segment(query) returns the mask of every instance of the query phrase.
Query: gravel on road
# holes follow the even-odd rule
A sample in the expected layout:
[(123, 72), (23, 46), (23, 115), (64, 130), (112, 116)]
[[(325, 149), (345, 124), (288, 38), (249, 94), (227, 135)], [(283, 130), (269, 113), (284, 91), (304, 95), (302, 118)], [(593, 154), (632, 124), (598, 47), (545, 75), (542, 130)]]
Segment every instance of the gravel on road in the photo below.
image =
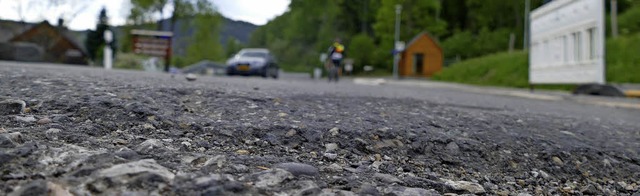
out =
[[(321, 89), (341, 88), (336, 84), (301, 81), (294, 85), (286, 80), (277, 81), (251, 78), (200, 78), (191, 82), (179, 77), (172, 78), (167, 74), (102, 70), (73, 67), (10, 65), (3, 64), (0, 69), (0, 195), (292, 195), (455, 195), (459, 194), (514, 195), (638, 195), (640, 191), (640, 128), (611, 120), (596, 120), (531, 112), (502, 107), (446, 103), (425, 99), (410, 98), (341, 93)], [(262, 87), (260, 83), (269, 83), (278, 87)], [(308, 93), (306, 89), (320, 89), (318, 93)]]

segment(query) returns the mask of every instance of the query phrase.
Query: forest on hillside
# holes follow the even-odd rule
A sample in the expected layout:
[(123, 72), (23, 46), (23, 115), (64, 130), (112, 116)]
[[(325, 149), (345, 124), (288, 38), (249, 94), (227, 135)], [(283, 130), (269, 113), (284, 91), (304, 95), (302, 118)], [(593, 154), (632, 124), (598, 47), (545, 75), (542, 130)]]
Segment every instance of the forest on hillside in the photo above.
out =
[[(402, 5), (400, 35), (400, 40), (407, 42), (420, 32), (427, 32), (438, 40), (444, 51), (447, 61), (472, 58), (503, 51), (509, 50), (511, 35), (515, 38), (512, 46), (516, 49), (523, 49), (524, 30), (525, 0), (328, 0), (291, 0), (288, 11), (256, 30), (251, 36), (250, 47), (266, 47), (276, 54), (285, 69), (304, 70), (319, 64), (319, 55), (325, 51), (335, 38), (341, 38), (346, 46), (348, 57), (355, 59), (355, 70), (361, 70), (362, 65), (372, 65), (379, 70), (391, 71), (394, 30), (395, 8), (397, 4)], [(632, 0), (617, 0), (621, 34), (634, 33), (640, 29), (640, 2)], [(531, 10), (543, 5), (546, 0), (531, 0)], [(609, 0), (605, 0), (608, 12), (609, 10)]]

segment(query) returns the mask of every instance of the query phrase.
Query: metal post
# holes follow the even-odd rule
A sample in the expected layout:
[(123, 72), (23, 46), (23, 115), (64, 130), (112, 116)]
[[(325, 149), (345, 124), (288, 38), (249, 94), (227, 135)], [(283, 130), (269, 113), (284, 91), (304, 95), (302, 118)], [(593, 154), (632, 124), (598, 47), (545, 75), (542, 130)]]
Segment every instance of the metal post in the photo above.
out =
[(393, 75), (394, 79), (398, 79), (398, 65), (399, 57), (398, 52), (396, 46), (400, 39), (400, 19), (402, 7), (402, 5), (397, 4), (395, 8), (396, 13), (395, 28), (394, 45), (393, 43), (394, 51), (394, 56)]
[(111, 47), (111, 43), (113, 40), (113, 34), (110, 30), (106, 30), (104, 33), (105, 44), (104, 51), (103, 59), (104, 63), (104, 68), (108, 70), (112, 69), (113, 52)]
[(528, 50), (529, 48), (529, 44), (530, 18), (530, 14), (531, 0), (525, 0), (525, 4), (524, 29), (523, 49), (524, 50)]
[(617, 0), (612, 0), (610, 1), (611, 7), (611, 13), (610, 11), (611, 17), (610, 15), (611, 21), (612, 38), (617, 38), (618, 36), (618, 31), (617, 12)]

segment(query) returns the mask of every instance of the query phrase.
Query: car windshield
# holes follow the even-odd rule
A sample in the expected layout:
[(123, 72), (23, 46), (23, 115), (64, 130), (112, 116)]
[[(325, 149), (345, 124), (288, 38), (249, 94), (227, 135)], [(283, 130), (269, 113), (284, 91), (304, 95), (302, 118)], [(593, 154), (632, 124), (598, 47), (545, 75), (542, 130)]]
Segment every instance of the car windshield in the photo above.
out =
[(267, 54), (262, 52), (245, 52), (240, 55), (243, 57), (253, 57), (266, 58)]

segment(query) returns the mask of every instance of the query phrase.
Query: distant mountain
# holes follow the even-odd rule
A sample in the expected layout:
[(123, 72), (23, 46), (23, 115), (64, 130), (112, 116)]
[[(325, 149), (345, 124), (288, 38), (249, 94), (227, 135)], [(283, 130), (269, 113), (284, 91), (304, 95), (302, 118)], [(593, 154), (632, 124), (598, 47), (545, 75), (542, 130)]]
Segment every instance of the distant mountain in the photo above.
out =
[[(258, 26), (251, 23), (229, 19), (223, 17), (223, 21), (220, 39), (220, 43), (224, 46), (229, 38), (234, 38), (243, 44), (248, 44), (251, 34)], [(173, 30), (174, 36), (172, 47), (175, 55), (181, 55), (185, 53), (190, 38), (194, 32), (194, 27), (186, 25), (192, 19), (182, 19), (177, 21), (174, 32)], [(5, 20), (0, 20), (0, 42), (5, 42), (14, 36), (27, 30), (38, 23), (27, 23)], [(88, 30), (78, 31), (73, 31), (69, 30), (69, 34), (74, 35), (70, 37), (78, 43), (84, 44)], [(124, 40), (124, 36), (130, 32), (125, 32), (124, 26), (115, 26), (113, 29), (118, 38), (119, 43)], [(166, 31), (170, 31), (170, 20), (167, 19), (162, 21), (162, 29)]]
[[(251, 34), (259, 26), (243, 21), (238, 21), (230, 19), (223, 17), (223, 21), (221, 33), (220, 38), (220, 42), (224, 48), (226, 43), (229, 38), (233, 38), (237, 40), (243, 44), (248, 44)], [(192, 26), (186, 26), (191, 19), (181, 19), (176, 22), (172, 47), (174, 52), (174, 54), (181, 55), (185, 53), (190, 38), (193, 34), (196, 29)], [(170, 24), (171, 24), (169, 19), (162, 20), (162, 30), (166, 31), (170, 31)]]

